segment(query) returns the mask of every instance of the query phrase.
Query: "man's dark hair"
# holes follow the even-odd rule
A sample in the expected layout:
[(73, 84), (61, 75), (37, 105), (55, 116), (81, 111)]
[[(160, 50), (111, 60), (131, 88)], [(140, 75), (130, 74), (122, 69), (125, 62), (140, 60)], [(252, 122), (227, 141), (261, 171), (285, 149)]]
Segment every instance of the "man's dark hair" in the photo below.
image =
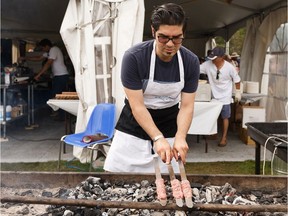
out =
[(151, 25), (154, 29), (156, 31), (158, 30), (160, 25), (183, 25), (183, 34), (184, 34), (186, 29), (187, 23), (187, 18), (185, 17), (185, 13), (182, 7), (179, 5), (172, 3), (169, 3), (158, 6), (153, 10), (151, 17)]
[(52, 47), (52, 42), (48, 39), (43, 39), (39, 42), (39, 46), (40, 46), (44, 47), (48, 45), (50, 47)]

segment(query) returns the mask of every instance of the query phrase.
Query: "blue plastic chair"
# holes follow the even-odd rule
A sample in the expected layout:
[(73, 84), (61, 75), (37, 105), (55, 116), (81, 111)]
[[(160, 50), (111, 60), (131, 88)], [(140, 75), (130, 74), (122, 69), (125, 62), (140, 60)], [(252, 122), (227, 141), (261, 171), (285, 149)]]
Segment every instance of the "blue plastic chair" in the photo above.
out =
[[(85, 131), (78, 133), (68, 135), (64, 135), (61, 139), (60, 145), (58, 165), (58, 170), (60, 170), (60, 165), (62, 150), (65, 144), (89, 149), (92, 151), (91, 154), (90, 166), (89, 171), (91, 171), (91, 169), (93, 158), (93, 154), (95, 150), (100, 151), (106, 156), (105, 152), (100, 149), (98, 145), (110, 145), (114, 134), (114, 130), (116, 121), (116, 108), (115, 104), (107, 103), (102, 103), (96, 105), (90, 117), (87, 125)], [(91, 136), (98, 134), (105, 135), (105, 138), (100, 140), (94, 141), (87, 143), (82, 140), (86, 136)], [(73, 167), (76, 168), (78, 167)]]

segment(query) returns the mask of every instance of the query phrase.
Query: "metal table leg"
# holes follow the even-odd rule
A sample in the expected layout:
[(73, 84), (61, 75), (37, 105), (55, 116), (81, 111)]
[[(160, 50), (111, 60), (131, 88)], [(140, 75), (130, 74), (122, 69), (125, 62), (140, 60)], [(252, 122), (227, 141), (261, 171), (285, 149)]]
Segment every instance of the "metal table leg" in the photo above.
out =
[(35, 124), (34, 119), (34, 84), (33, 83), (29, 86), (31, 86), (31, 118), (32, 124), (34, 127), (34, 122)]
[(260, 161), (261, 145), (257, 142), (256, 141), (255, 152), (255, 174), (260, 174)]
[(6, 93), (7, 95), (6, 90), (7, 89), (5, 85), (3, 88), (3, 119), (1, 124), (3, 125), (3, 139), (6, 140), (6, 129), (7, 125), (6, 122), (7, 124), (6, 119), (6, 104), (7, 106), (6, 101)]
[(34, 101), (34, 83), (32, 83), (31, 86), (31, 118), (32, 126), (33, 128), (38, 127), (40, 126), (37, 124), (35, 124), (35, 116), (34, 118), (35, 114)]
[(34, 111), (34, 83), (32, 83), (28, 85), (28, 101), (27, 106), (28, 112), (27, 110), (28, 118), (27, 116), (28, 120), (28, 125), (24, 128), (28, 130), (33, 129), (39, 125), (35, 124), (34, 113), (35, 109)]
[(208, 153), (208, 143), (207, 139), (205, 135), (203, 135), (203, 137), (205, 141), (205, 153)]
[(24, 128), (27, 129), (32, 129), (31, 127), (31, 123), (30, 119), (32, 118), (30, 118), (31, 112), (31, 93), (30, 86), (29, 84), (27, 88), (28, 94), (27, 113), (27, 127)]

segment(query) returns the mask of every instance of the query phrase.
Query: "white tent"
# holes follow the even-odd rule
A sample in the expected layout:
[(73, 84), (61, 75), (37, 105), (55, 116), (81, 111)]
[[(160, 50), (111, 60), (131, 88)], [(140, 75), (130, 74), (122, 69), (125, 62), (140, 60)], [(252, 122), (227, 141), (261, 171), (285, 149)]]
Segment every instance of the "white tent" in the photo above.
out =
[[(124, 1), (118, 0), (113, 1), (105, 0), (23, 0), (1, 0), (1, 38), (36, 40), (47, 38), (56, 41), (59, 36), (59, 30), (61, 25), (61, 35), (75, 68), (76, 89), (79, 94), (81, 102), (78, 114), (76, 132), (82, 130), (91, 111), (91, 107), (97, 103), (105, 101), (112, 101), (116, 102), (118, 113), (122, 106), (124, 96), (120, 80), (120, 69), (123, 52), (132, 45), (145, 39), (151, 38), (151, 33), (149, 17), (155, 5), (159, 5), (168, 2), (164, 0), (128, 0)], [(181, 5), (189, 18), (189, 25), (185, 36), (184, 45), (199, 56), (205, 55), (205, 48), (209, 40), (216, 36), (221, 36), (227, 41), (240, 28), (246, 25), (248, 31), (241, 57), (241, 68), (240, 75), (243, 80), (255, 81), (261, 83), (264, 69), (264, 62), (267, 49), (278, 27), (283, 23), (287, 22), (287, 0), (188, 0), (170, 0)], [(287, 91), (283, 100), (287, 100)]]
[[(63, 40), (75, 69), (75, 85), (80, 101), (78, 111), (76, 126), (76, 133), (84, 130), (94, 106), (99, 103), (106, 102), (115, 102), (119, 112), (122, 107), (124, 99), (124, 94), (121, 86), (120, 75), (120, 70), (122, 58), (124, 51), (134, 44), (142, 41), (144, 18), (144, 4), (143, 0), (110, 1), (98, 0), (84, 1), (70, 0), (60, 31)], [(86, 151), (78, 148), (74, 148), (74, 155), (78, 158), (87, 159)], [(134, 19), (130, 19), (131, 15)]]

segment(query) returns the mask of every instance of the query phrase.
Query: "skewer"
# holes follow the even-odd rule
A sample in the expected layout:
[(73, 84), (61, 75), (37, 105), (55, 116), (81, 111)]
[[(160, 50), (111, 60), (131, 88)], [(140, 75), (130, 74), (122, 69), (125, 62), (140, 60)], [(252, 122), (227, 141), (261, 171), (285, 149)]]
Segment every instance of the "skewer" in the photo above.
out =
[(181, 179), (182, 190), (185, 198), (185, 202), (187, 206), (187, 207), (192, 208), (193, 206), (192, 195), (192, 191), (190, 183), (187, 179), (185, 168), (182, 160), (179, 158), (178, 162), (180, 171)]
[(156, 179), (155, 183), (156, 183), (157, 194), (161, 205), (164, 206), (167, 204), (167, 199), (165, 187), (164, 182), (164, 180), (161, 175), (158, 159), (158, 156), (155, 156), (154, 159), (154, 164)]
[(176, 205), (180, 207), (184, 206), (183, 205), (183, 201), (182, 199), (183, 195), (181, 187), (181, 185), (178, 179), (176, 179), (173, 169), (172, 165), (171, 164), (167, 164), (170, 177), (171, 186), (172, 186), (173, 195), (176, 201)]

